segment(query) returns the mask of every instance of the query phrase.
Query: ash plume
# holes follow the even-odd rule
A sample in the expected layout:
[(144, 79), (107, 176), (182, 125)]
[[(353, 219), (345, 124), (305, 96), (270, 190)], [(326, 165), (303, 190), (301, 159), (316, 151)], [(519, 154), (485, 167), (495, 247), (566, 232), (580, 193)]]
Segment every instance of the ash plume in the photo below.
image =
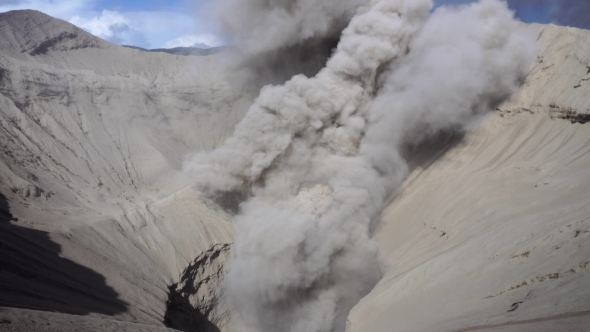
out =
[(262, 53), (306, 43), (310, 40), (314, 40), (340, 36), (341, 32), (362, 5), (366, 4), (365, 0), (251, 0), (247, 1), (237, 0), (222, 0), (216, 6), (216, 10), (220, 23), (221, 33), (231, 42), (243, 45), (252, 53)]
[(441, 130), (467, 128), (518, 87), (536, 54), (534, 39), (516, 21), (504, 2), (488, 0), (460, 8), (442, 8), (431, 15), (432, 2), (428, 0), (373, 0), (353, 17), (343, 32), (334, 54), (314, 78), (298, 74), (282, 85), (264, 87), (231, 138), (215, 151), (190, 155), (184, 166), (201, 190), (211, 193), (250, 191), (249, 198), (242, 202), (235, 218), (235, 259), (229, 264), (224, 289), (236, 328), (241, 331), (344, 331), (348, 311), (372, 289), (381, 277), (378, 248), (371, 238), (371, 224), (378, 219), (386, 201), (399, 190), (408, 169), (400, 153), (404, 144), (418, 141)]
[(216, 13), (219, 34), (231, 44), (236, 45), (235, 52), (228, 58), (226, 63), (233, 76), (233, 80), (242, 90), (259, 92), (260, 87), (269, 84), (281, 84), (296, 74), (303, 74), (307, 76), (315, 76), (325, 65), (336, 46), (342, 32), (352, 17), (365, 6), (368, 0), (248, 0), (223, 0), (216, 3), (212, 11)]

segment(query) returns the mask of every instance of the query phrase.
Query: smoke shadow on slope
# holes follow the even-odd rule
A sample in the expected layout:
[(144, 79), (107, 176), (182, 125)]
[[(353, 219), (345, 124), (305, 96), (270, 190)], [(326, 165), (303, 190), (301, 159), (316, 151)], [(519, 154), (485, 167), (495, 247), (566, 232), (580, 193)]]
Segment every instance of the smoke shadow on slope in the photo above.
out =
[(111, 315), (127, 312), (127, 304), (118, 298), (117, 292), (106, 284), (105, 278), (97, 272), (60, 256), (61, 246), (51, 240), (48, 232), (17, 226), (9, 221), (15, 220), (10, 211), (9, 202), (5, 196), (0, 193), (0, 307), (7, 307), (81, 315), (92, 313)]
[[(439, 131), (433, 134), (428, 135), (417, 141), (408, 141), (400, 148), (401, 156), (406, 162), (409, 172), (419, 169), (424, 170), (428, 168), (438, 160), (443, 157), (449, 152), (463, 143), (465, 139), (466, 133), (464, 130), (454, 128)], [(372, 220), (369, 227), (371, 236), (374, 236), (380, 229), (382, 225), (381, 221), (386, 210), (384, 209), (378, 217)], [(400, 192), (398, 191), (392, 195), (386, 205), (390, 205), (396, 198)]]
[(419, 141), (406, 143), (401, 149), (401, 153), (407, 164), (409, 173), (417, 169), (426, 169), (432, 165), (437, 160), (459, 145), (463, 142), (466, 134), (465, 130), (447, 129), (425, 137)]

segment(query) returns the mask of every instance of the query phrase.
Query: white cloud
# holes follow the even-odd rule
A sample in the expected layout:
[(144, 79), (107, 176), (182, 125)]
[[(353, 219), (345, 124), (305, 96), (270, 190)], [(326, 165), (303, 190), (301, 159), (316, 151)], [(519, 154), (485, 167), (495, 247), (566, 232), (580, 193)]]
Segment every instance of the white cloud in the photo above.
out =
[(159, 48), (166, 47), (166, 43), (183, 36), (200, 35), (208, 34), (206, 30), (192, 13), (187, 14), (174, 12), (134, 12), (132, 13), (126, 13), (126, 15), (146, 37), (150, 42), (152, 48)]
[(201, 34), (197, 35), (187, 35), (176, 38), (166, 42), (164, 45), (165, 48), (186, 47), (194, 47), (207, 48), (217, 46), (221, 44), (220, 40), (215, 36), (211, 34)]
[(89, 19), (85, 19), (79, 16), (75, 16), (71, 18), (70, 23), (76, 25), (101, 38), (117, 43), (123, 43), (127, 34), (133, 33), (133, 29), (130, 25), (130, 20), (119, 13), (114, 11), (103, 10), (102, 15)]
[(105, 10), (100, 15), (80, 16), (73, 17), (70, 22), (98, 36), (114, 43), (138, 46), (146, 48), (167, 48), (183, 46), (192, 46), (198, 43), (202, 43), (211, 46), (216, 46), (221, 43), (218, 38), (209, 33), (200, 33), (201, 28), (194, 16), (182, 13), (168, 12), (127, 12), (123, 13)]

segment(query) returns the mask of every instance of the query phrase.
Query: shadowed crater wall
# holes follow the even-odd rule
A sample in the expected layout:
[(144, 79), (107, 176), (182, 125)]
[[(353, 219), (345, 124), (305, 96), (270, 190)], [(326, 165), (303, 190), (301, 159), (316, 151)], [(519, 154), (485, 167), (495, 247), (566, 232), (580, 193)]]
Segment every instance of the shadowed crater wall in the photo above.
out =
[(61, 246), (51, 240), (48, 232), (17, 226), (10, 221), (14, 219), (10, 212), (9, 203), (5, 196), (0, 193), (0, 306), (65, 313), (79, 315), (85, 315), (91, 313), (97, 313), (109, 315), (115, 315), (126, 311), (127, 304), (119, 299), (117, 293), (105, 283), (105, 278), (94, 271), (64, 258), (60, 257)]

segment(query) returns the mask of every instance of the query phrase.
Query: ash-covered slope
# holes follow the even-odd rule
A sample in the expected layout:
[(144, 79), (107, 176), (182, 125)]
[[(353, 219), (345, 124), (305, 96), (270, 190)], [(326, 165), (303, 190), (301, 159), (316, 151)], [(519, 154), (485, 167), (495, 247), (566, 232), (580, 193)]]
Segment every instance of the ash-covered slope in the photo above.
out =
[(39, 55), (46, 54), (53, 51), (69, 51), (78, 49), (91, 48), (101, 49), (115, 48), (113, 45), (94, 36), (75, 26), (66, 22), (49, 16), (37, 11), (31, 10), (23, 11), (12, 11), (0, 14), (0, 46), (5, 53), (18, 58), (26, 59), (26, 55), (34, 56)]
[[(161, 53), (149, 53), (110, 44), (68, 23), (35, 11), (13, 11), (0, 15), (0, 191), (6, 216), (0, 223), (0, 306), (86, 315), (115, 315), (115, 319), (163, 326), (170, 286), (181, 281), (183, 271), (192, 262), (209, 277), (219, 273), (233, 235), (229, 216), (214, 204), (208, 203), (187, 185), (188, 181), (179, 170), (184, 156), (190, 152), (213, 148), (230, 134), (250, 100), (233, 91), (216, 57), (185, 57)], [(220, 323), (224, 318), (222, 309), (213, 310), (215, 286), (204, 282), (197, 299), (186, 297), (174, 319), (180, 325), (200, 324), (198, 318), (190, 324), (183, 312), (198, 304), (204, 321), (214, 314)], [(3, 319), (19, 317), (19, 309), (10, 309)], [(74, 319), (55, 318), (70, 329)]]
[(543, 49), (521, 90), (486, 119), (481, 126), (464, 136), (440, 136), (410, 151), (409, 160), (414, 169), (407, 179), (404, 190), (388, 207), (376, 237), (390, 268), (376, 288), (351, 311), (347, 331), (504, 331), (587, 331), (590, 327), (590, 160), (590, 124), (584, 124), (590, 115), (590, 31), (547, 25), (533, 25)]

